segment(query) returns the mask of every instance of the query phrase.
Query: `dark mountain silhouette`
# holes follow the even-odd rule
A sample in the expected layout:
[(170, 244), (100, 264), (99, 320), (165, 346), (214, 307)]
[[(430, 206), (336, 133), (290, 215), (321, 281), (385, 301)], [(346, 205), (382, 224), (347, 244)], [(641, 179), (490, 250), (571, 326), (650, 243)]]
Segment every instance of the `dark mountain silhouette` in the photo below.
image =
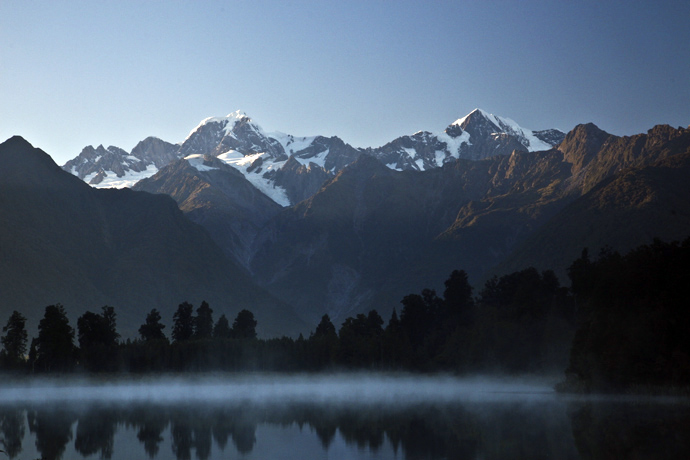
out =
[(288, 306), (256, 287), (245, 271), (225, 257), (203, 228), (186, 219), (173, 200), (166, 196), (128, 190), (97, 190), (58, 167), (46, 153), (33, 147), (19, 136), (0, 144), (0, 212), (3, 222), (0, 232), (0, 317), (7, 317), (15, 309), (23, 312), (35, 328), (46, 305), (62, 303), (73, 321), (86, 310), (94, 311), (107, 304), (115, 307), (121, 332), (125, 336), (134, 336), (150, 308), (159, 308), (169, 325), (174, 309), (185, 300), (197, 304), (206, 299), (219, 317), (224, 312), (229, 318), (244, 308), (253, 311), (258, 319), (261, 332), (272, 334), (304, 331), (303, 325)]

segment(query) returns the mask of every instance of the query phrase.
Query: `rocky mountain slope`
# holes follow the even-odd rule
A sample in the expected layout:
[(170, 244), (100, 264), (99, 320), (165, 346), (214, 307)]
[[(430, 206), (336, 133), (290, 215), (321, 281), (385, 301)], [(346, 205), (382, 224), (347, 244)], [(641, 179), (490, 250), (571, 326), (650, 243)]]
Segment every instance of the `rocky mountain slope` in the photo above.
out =
[(586, 246), (597, 252), (604, 244), (622, 250), (650, 242), (652, 238), (681, 239), (689, 234), (690, 192), (687, 186), (684, 157), (690, 148), (690, 130), (657, 125), (646, 134), (627, 137), (611, 136), (592, 125), (580, 125), (570, 132), (559, 148), (540, 152), (515, 152), (478, 161), (460, 160), (429, 171), (393, 171), (367, 155), (343, 170), (310, 199), (282, 211), (266, 225), (251, 267), (258, 281), (278, 297), (293, 299), (302, 313), (315, 315), (325, 309), (336, 320), (374, 307), (383, 312), (394, 308), (405, 294), (429, 287), (443, 290), (441, 283), (453, 269), (465, 268), (473, 282), (480, 283), (495, 272), (499, 275), (532, 266), (555, 269), (566, 284), (565, 268)]
[(177, 202), (180, 209), (193, 221), (202, 225), (225, 252), (231, 258), (247, 269), (254, 251), (254, 241), (261, 228), (283, 208), (258, 190), (239, 171), (213, 156), (188, 155), (186, 159), (178, 160), (162, 168), (159, 173), (136, 184), (132, 189), (154, 193), (162, 193), (170, 196)]
[(313, 321), (325, 310), (335, 321), (372, 307), (387, 315), (407, 293), (417, 292), (426, 287), (437, 287), (454, 269), (463, 268), (475, 279), (504, 257), (526, 236), (541, 224), (569, 199), (566, 191), (558, 191), (558, 185), (569, 177), (569, 168), (557, 151), (535, 153), (521, 152), (480, 161), (460, 160), (429, 171), (394, 171), (366, 155), (344, 169), (311, 198), (282, 211), (263, 228), (251, 267), (258, 282), (279, 297), (292, 299), (306, 319)]
[(8, 318), (13, 309), (19, 310), (28, 318), (30, 327), (36, 327), (46, 305), (61, 303), (66, 307), (74, 326), (77, 317), (87, 310), (96, 311), (106, 304), (116, 307), (120, 331), (126, 337), (134, 337), (150, 308), (159, 308), (167, 324), (171, 325), (173, 312), (182, 301), (190, 301), (196, 305), (207, 299), (218, 316), (223, 313), (232, 318), (242, 307), (254, 311), (263, 333), (270, 335), (302, 332), (306, 329), (288, 305), (275, 299), (256, 286), (245, 271), (226, 257), (203, 228), (187, 220), (170, 197), (126, 190), (96, 190), (57, 166), (48, 155), (17, 136), (0, 144), (0, 212), (3, 220), (0, 235), (0, 317)]
[[(690, 130), (660, 125), (643, 134), (628, 137), (604, 136), (591, 125), (577, 127), (566, 139), (579, 138), (579, 145), (589, 145), (591, 149), (572, 150), (572, 142), (561, 146), (567, 157), (574, 158), (572, 182), (587, 192), (564, 208), (543, 226), (539, 228), (496, 269), (502, 272), (510, 272), (518, 267), (531, 266), (555, 269), (562, 279), (566, 279), (566, 269), (572, 261), (579, 257), (583, 248), (588, 248), (593, 259), (604, 246), (624, 253), (642, 244), (650, 244), (655, 237), (667, 241), (682, 241), (690, 235)], [(606, 142), (598, 142), (603, 136)]]
[(92, 186), (100, 188), (122, 188), (131, 186), (139, 180), (154, 174), (162, 167), (177, 159), (178, 146), (153, 137), (149, 137), (137, 144), (130, 154), (114, 145), (106, 148), (101, 145), (95, 148), (91, 146), (86, 146), (78, 156), (64, 165), (63, 169), (77, 176)]
[(442, 133), (419, 132), (411, 136), (403, 136), (379, 148), (356, 149), (336, 137), (327, 138), (322, 136), (301, 137), (280, 133), (267, 133), (244, 113), (237, 111), (225, 117), (214, 117), (203, 120), (181, 144), (175, 145), (153, 138), (141, 142), (130, 154), (116, 147), (86, 147), (79, 156), (66, 164), (63, 168), (97, 187), (132, 186), (136, 181), (153, 175), (164, 166), (175, 160), (195, 155), (215, 156), (242, 172), (252, 184), (280, 205), (288, 207), (312, 196), (324, 182), (365, 153), (378, 159), (392, 169), (403, 170), (426, 170), (440, 167), (445, 163), (459, 158), (470, 159), (482, 159), (497, 155), (509, 154), (514, 150), (534, 151), (549, 149), (561, 142), (564, 134), (556, 130), (533, 132), (523, 128), (513, 121), (477, 109), (448, 126)]

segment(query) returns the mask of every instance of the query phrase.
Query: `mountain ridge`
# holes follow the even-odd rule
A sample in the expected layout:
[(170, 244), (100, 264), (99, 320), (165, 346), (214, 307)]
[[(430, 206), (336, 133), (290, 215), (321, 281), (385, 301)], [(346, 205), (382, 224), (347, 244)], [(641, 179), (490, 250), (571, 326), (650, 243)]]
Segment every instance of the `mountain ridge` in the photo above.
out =
[[(292, 205), (314, 194), (326, 176), (332, 176), (365, 153), (374, 156), (392, 169), (424, 170), (438, 167), (456, 158), (479, 159), (509, 153), (516, 149), (530, 151), (552, 148), (563, 138), (564, 134), (554, 129), (535, 132), (522, 128), (512, 120), (492, 115), (480, 109), (475, 109), (469, 114), (453, 122), (441, 133), (418, 132), (411, 136), (402, 136), (380, 147), (354, 148), (337, 137), (312, 136), (300, 137), (278, 132), (268, 133), (243, 112), (237, 111), (223, 117), (211, 117), (203, 119), (178, 146), (158, 140), (161, 159), (145, 156), (135, 147), (130, 154), (116, 147), (86, 147), (79, 156), (65, 164), (63, 168), (97, 187), (131, 186), (137, 181), (153, 175), (170, 162), (192, 155), (209, 155), (218, 157), (242, 172), (257, 187), (282, 206)], [(297, 180), (295, 160), (305, 167)], [(287, 163), (291, 168), (281, 171)]]

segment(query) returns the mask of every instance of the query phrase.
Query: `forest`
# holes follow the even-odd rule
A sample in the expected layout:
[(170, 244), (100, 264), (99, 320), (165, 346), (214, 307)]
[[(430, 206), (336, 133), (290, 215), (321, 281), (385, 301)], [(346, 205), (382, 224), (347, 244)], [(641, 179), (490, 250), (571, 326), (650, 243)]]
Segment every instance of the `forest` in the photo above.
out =
[(99, 313), (88, 311), (78, 318), (76, 330), (72, 327), (61, 304), (47, 306), (36, 337), (29, 344), (24, 315), (14, 310), (3, 329), (0, 365), (5, 372), (36, 374), (61, 373), (132, 373), (242, 371), (297, 372), (349, 370), (516, 374), (565, 372), (566, 379), (558, 387), (565, 391), (616, 391), (663, 386), (686, 387), (690, 382), (690, 304), (690, 238), (681, 243), (655, 241), (622, 255), (605, 247), (593, 261), (586, 250), (569, 267), (570, 288), (562, 287), (553, 271), (530, 268), (488, 280), (475, 296), (464, 270), (452, 271), (441, 294), (429, 289), (405, 296), (386, 323), (376, 310), (348, 318), (337, 328), (326, 314), (308, 337), (257, 338), (257, 322), (250, 310), (241, 310), (231, 323), (225, 314), (214, 320), (212, 307), (204, 301), (196, 308), (186, 301), (177, 307), (168, 336), (159, 311), (154, 308), (143, 319), (137, 339), (120, 340), (114, 307), (104, 306)]

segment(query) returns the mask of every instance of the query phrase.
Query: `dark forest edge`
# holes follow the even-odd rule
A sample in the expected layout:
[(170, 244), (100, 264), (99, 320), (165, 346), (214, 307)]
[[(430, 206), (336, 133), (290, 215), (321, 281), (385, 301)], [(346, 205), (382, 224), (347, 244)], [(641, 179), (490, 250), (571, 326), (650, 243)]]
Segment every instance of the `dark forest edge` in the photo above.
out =
[(326, 314), (309, 337), (257, 339), (256, 321), (249, 310), (240, 311), (231, 326), (224, 314), (214, 323), (212, 306), (204, 302), (197, 308), (186, 302), (179, 305), (173, 317), (170, 339), (165, 335), (160, 313), (155, 308), (148, 313), (136, 339), (119, 340), (114, 307), (104, 306), (99, 314), (88, 311), (78, 318), (76, 332), (70, 325), (62, 305), (49, 305), (27, 352), (26, 318), (15, 310), (3, 330), (0, 366), (7, 372), (38, 374), (81, 372), (96, 373), (223, 372), (249, 371), (298, 372), (352, 370), (515, 374), (564, 372), (567, 378), (557, 387), (562, 391), (591, 392), (652, 391), (664, 388), (689, 388), (690, 382), (690, 239), (681, 242), (665, 243), (658, 240), (622, 255), (605, 247), (596, 260), (591, 260), (587, 250), (568, 267), (571, 288), (562, 287), (551, 269), (543, 272), (530, 268), (488, 280), (475, 298), (465, 272), (457, 269), (447, 278), (442, 296), (430, 289), (403, 297), (400, 315), (394, 310), (386, 326), (376, 310), (345, 319), (338, 331)]

